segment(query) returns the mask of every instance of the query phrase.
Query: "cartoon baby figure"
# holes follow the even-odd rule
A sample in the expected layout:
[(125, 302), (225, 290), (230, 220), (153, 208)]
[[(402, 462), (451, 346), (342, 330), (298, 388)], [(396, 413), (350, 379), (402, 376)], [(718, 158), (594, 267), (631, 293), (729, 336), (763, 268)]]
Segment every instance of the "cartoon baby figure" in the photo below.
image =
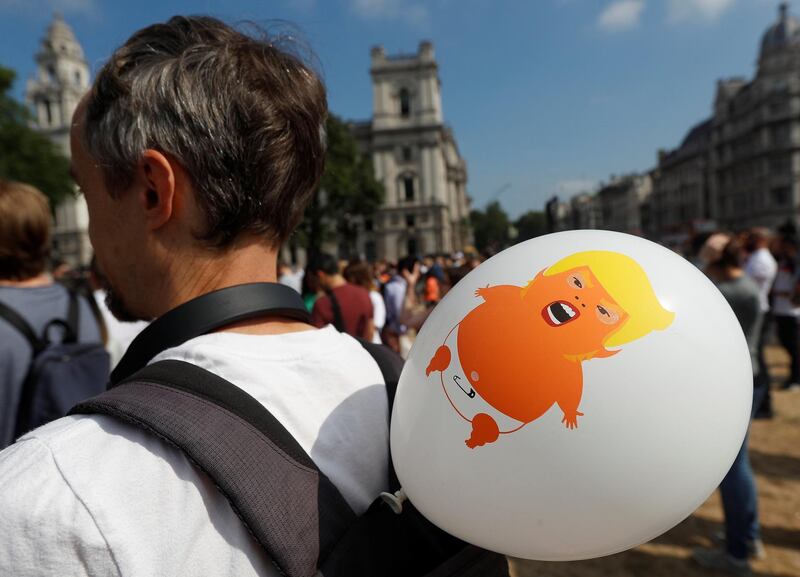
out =
[(472, 448), (496, 441), (500, 434), (511, 433), (543, 415), (556, 402), (563, 413), (562, 423), (569, 429), (577, 428), (583, 386), (582, 361), (609, 357), (621, 351), (617, 347), (642, 337), (653, 331), (667, 329), (675, 315), (661, 306), (645, 273), (639, 264), (626, 255), (608, 251), (587, 251), (570, 255), (537, 274), (526, 286), (501, 285), (478, 288), (474, 294), (484, 301), (467, 314), (449, 333), (428, 364), (426, 376), (438, 371), (444, 392), (457, 413), (473, 426), (465, 445)]

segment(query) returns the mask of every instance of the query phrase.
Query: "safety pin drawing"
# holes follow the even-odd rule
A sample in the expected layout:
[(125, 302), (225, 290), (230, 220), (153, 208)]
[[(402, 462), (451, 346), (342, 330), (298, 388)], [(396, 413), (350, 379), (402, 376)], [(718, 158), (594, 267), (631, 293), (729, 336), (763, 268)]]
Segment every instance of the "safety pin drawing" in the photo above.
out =
[(470, 398), (474, 398), (476, 394), (475, 390), (474, 390), (471, 386), (469, 391), (468, 391), (461, 386), (460, 382), (460, 378), (458, 375), (454, 375), (453, 380), (458, 387)]

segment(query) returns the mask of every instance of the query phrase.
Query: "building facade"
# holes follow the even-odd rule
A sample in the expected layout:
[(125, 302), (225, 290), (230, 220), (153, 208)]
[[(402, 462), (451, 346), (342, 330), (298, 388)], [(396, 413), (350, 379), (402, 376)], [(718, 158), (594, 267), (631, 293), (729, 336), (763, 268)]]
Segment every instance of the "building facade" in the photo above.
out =
[(595, 201), (599, 206), (600, 219), (599, 228), (606, 230), (636, 234), (642, 234), (642, 206), (649, 197), (652, 191), (652, 182), (649, 174), (631, 174), (623, 176), (612, 178), (610, 182), (602, 186), (595, 195)]
[[(595, 227), (642, 234), (668, 245), (681, 245), (693, 235), (720, 228), (734, 231), (759, 226), (778, 229), (789, 225), (800, 231), (800, 21), (789, 14), (787, 2), (779, 6), (777, 20), (767, 28), (761, 39), (756, 76), (751, 80), (737, 77), (718, 81), (711, 117), (692, 127), (678, 147), (668, 151), (659, 151), (657, 166), (649, 173), (652, 178), (652, 194), (648, 195), (646, 179), (633, 195), (626, 196), (614, 182), (604, 187), (590, 199), (582, 198), (582, 204), (593, 203), (595, 213), (599, 212)], [(584, 223), (573, 222), (573, 206), (559, 201), (547, 205), (554, 229), (582, 228)]]
[(709, 181), (709, 160), (712, 126), (712, 119), (707, 119), (691, 128), (678, 148), (668, 151), (661, 150), (658, 154), (658, 164), (653, 173), (653, 191), (649, 208), (652, 218), (650, 235), (669, 245), (680, 245), (695, 233), (713, 226), (712, 209)]
[[(84, 57), (83, 51), (72, 30), (65, 22), (61, 16), (57, 14), (42, 41), (36, 57), (37, 71), (35, 78), (29, 80), (26, 89), (26, 103), (33, 112), (36, 128), (54, 142), (66, 157), (70, 157), (69, 134), (73, 113), (80, 100), (89, 88), (89, 67)], [(87, 264), (91, 258), (92, 250), (88, 235), (88, 213), (83, 196), (65, 198), (55, 210), (55, 228), (53, 238), (53, 256), (75, 266)]]
[(711, 138), (710, 173), (712, 212), (722, 227), (736, 230), (752, 226), (765, 226), (775, 229), (787, 223), (799, 224), (800, 206), (800, 22), (788, 13), (788, 5), (784, 2), (779, 9), (778, 20), (763, 34), (755, 79), (749, 82), (739, 78), (719, 82), (715, 99)]
[(385, 201), (374, 217), (359, 224), (358, 251), (369, 260), (380, 259), (395, 260), (409, 254), (451, 253), (473, 243), (468, 221), (470, 208), (466, 190), (467, 175), (466, 164), (460, 154), (452, 130), (444, 124), (441, 97), (441, 85), (433, 47), (430, 42), (421, 42), (416, 54), (388, 56), (382, 47), (374, 47), (371, 54), (371, 72), (373, 93), (373, 115), (371, 120), (353, 124), (353, 130), (362, 151), (371, 157), (376, 177), (385, 187)]

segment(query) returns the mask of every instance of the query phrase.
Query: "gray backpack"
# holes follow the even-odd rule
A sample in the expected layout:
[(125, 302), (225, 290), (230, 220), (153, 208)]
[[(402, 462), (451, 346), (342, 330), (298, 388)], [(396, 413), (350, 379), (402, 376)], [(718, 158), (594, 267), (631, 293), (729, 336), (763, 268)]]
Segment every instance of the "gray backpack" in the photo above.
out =
[[(110, 390), (73, 408), (72, 414), (106, 414), (138, 426), (182, 450), (196, 467), (208, 475), (281, 574), (290, 577), (480, 577), (508, 577), (508, 566), (505, 557), (472, 547), (432, 525), (407, 501), (398, 514), (378, 497), (365, 514), (356, 516), (338, 490), (274, 416), (254, 398), (226, 380), (195, 365), (173, 360), (147, 364), (156, 353), (235, 321), (271, 313), (300, 320), (310, 320), (298, 294), (285, 286), (268, 283), (235, 286), (202, 296), (163, 315), (140, 334), (112, 374)], [(380, 367), (391, 406), (403, 361), (385, 346), (359, 341)], [(390, 462), (390, 491), (400, 488)], [(308, 383), (323, 388), (325, 383)]]
[[(80, 401), (94, 396), (105, 390), (110, 370), (110, 358), (102, 343), (78, 343), (79, 325), (79, 295), (69, 290), (69, 303), (66, 318), (50, 320), (39, 336), (21, 315), (4, 303), (0, 303), (0, 317), (10, 324), (25, 337), (32, 349), (32, 360), (22, 387), (15, 425), (15, 438), (35, 428), (66, 415), (70, 408)], [(52, 339), (53, 334), (60, 334), (60, 338)]]

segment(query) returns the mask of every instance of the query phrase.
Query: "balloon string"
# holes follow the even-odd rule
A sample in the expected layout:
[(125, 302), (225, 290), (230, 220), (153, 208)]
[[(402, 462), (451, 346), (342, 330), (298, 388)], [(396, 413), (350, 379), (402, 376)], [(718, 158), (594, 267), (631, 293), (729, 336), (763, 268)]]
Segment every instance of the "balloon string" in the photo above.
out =
[(509, 434), (518, 431), (527, 425), (529, 423), (522, 423), (521, 425), (514, 429), (513, 429), (506, 431), (499, 431), (499, 434)]
[(445, 384), (444, 385), (443, 370), (440, 374), (440, 379), (442, 386), (443, 391), (447, 399), (453, 408), (459, 416), (466, 421), (471, 423), (471, 419), (467, 418), (463, 413), (461, 413), (452, 400), (447, 391)]

